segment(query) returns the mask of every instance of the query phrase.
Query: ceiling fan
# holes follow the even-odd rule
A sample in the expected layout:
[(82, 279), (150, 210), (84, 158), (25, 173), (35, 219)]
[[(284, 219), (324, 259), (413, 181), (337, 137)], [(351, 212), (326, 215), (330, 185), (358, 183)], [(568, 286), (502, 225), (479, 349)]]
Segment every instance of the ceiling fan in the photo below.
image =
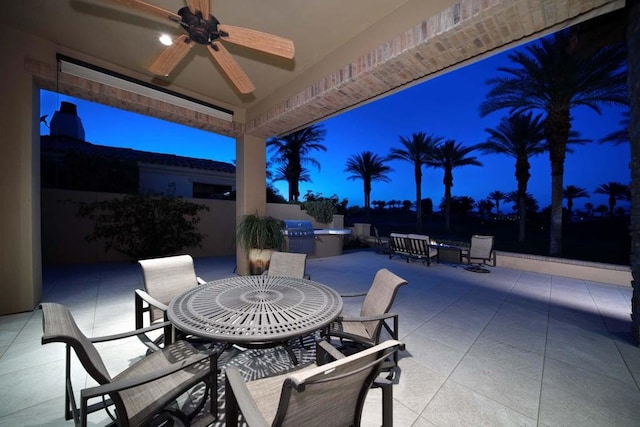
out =
[(210, 15), (210, 0), (185, 0), (186, 6), (175, 13), (141, 0), (109, 0), (121, 5), (168, 19), (179, 24), (187, 33), (181, 35), (155, 59), (149, 69), (153, 74), (167, 76), (174, 69), (196, 43), (206, 46), (212, 58), (220, 67), (240, 93), (245, 94), (252, 93), (256, 89), (246, 74), (220, 41), (236, 44), (292, 60), (294, 53), (294, 45), (291, 40), (278, 36), (245, 28), (221, 24), (214, 16)]

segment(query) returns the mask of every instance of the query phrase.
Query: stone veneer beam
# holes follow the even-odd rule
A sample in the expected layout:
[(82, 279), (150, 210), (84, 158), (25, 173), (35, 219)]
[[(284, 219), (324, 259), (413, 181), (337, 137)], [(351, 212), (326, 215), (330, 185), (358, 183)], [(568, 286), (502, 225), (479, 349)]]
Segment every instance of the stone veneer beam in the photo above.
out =
[(199, 112), (134, 93), (75, 76), (58, 73), (54, 65), (30, 59), (25, 59), (25, 71), (30, 72), (40, 88), (56, 92), (148, 116), (154, 117), (227, 136), (236, 138), (244, 134), (244, 123), (231, 122)]
[(462, 0), (446, 10), (427, 19), (423, 22), (350, 63), (269, 110), (248, 120), (246, 126), (246, 133), (266, 138), (300, 128), (341, 112), (395, 90), (437, 75), (441, 72), (506, 46), (511, 47), (547, 33), (551, 29), (563, 28), (624, 6), (624, 0), (515, 0), (511, 1), (489, 0)]

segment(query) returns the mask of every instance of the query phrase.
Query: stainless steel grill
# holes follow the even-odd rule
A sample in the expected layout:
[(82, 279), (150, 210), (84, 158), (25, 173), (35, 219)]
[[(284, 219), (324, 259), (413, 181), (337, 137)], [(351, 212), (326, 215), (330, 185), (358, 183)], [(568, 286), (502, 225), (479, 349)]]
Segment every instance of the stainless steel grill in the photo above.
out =
[(310, 255), (314, 253), (314, 245), (315, 237), (311, 222), (304, 220), (284, 220), (285, 232), (284, 232), (288, 242), (288, 252), (297, 253), (304, 253)]

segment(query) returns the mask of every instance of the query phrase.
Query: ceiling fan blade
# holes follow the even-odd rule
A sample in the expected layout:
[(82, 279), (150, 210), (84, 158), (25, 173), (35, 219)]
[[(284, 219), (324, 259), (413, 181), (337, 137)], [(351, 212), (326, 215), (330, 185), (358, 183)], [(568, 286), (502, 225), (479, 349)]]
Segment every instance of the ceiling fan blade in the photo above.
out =
[(185, 0), (187, 6), (192, 14), (195, 14), (196, 12), (196, 7), (195, 0)]
[(177, 14), (164, 9), (149, 3), (139, 0), (109, 0), (112, 2), (134, 9), (144, 12), (148, 13), (153, 14), (159, 17), (169, 19), (175, 22), (181, 22), (181, 16)]
[(155, 60), (152, 64), (149, 69), (153, 74), (167, 76), (173, 70), (189, 51), (193, 47), (193, 43), (188, 41), (188, 36), (183, 34), (176, 39), (171, 46), (167, 47)]
[(241, 94), (246, 94), (253, 92), (255, 88), (250, 80), (240, 66), (221, 43), (216, 43), (217, 51), (212, 45), (208, 45), (207, 48), (213, 58), (219, 65)]
[(209, 20), (210, 11), (210, 7), (209, 0), (186, 0), (187, 5), (192, 13), (196, 14), (197, 10), (201, 12), (202, 16), (205, 20)]
[(221, 37), (222, 40), (286, 58), (291, 60), (294, 56), (295, 50), (293, 42), (291, 40), (278, 36), (254, 30), (228, 25), (218, 24), (218, 30), (223, 31), (229, 35)]

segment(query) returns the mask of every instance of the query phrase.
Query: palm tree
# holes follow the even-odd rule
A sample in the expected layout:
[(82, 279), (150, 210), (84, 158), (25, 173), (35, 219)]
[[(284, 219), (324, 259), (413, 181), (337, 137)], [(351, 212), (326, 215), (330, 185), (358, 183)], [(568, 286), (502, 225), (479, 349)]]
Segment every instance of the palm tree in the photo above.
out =
[[(525, 195), (525, 199), (526, 213), (527, 217), (531, 214), (535, 214), (539, 209), (538, 201), (535, 199), (531, 193), (527, 192)], [(517, 211), (519, 207), (520, 201), (520, 195), (518, 191), (513, 191), (506, 194), (505, 202), (510, 202), (514, 203), (513, 209)]]
[(477, 148), (474, 146), (463, 147), (462, 143), (458, 143), (454, 140), (450, 139), (439, 145), (434, 148), (431, 158), (425, 163), (429, 166), (444, 169), (444, 174), (443, 183), (445, 187), (445, 230), (450, 232), (450, 215), (451, 193), (451, 187), (453, 187), (453, 169), (459, 167), (470, 165), (482, 166), (475, 156), (466, 157)]
[(615, 145), (620, 145), (629, 142), (630, 111), (625, 111), (622, 118), (619, 123), (621, 127), (617, 130), (608, 134), (604, 137), (599, 140), (600, 143), (612, 142)]
[(495, 204), (496, 210), (496, 215), (500, 217), (500, 201), (505, 199), (507, 195), (503, 192), (498, 190), (494, 190), (489, 194), (487, 198), (490, 200), (495, 201), (494, 206)]
[(416, 227), (418, 233), (422, 232), (422, 208), (421, 204), (422, 196), (421, 190), (422, 176), (422, 168), (431, 157), (433, 152), (443, 139), (432, 135), (427, 136), (424, 132), (412, 133), (411, 139), (400, 136), (400, 143), (403, 148), (392, 148), (388, 157), (389, 160), (403, 160), (412, 163), (414, 167), (414, 173), (416, 188), (416, 216), (417, 222)]
[(587, 201), (584, 206), (587, 211), (587, 214), (590, 216), (594, 215), (593, 214), (594, 206), (592, 203), (588, 202)]
[(602, 184), (597, 188), (595, 189), (594, 193), (603, 194), (608, 196), (609, 214), (613, 216), (617, 200), (627, 200), (630, 198), (628, 186), (618, 182), (611, 182)]
[(483, 116), (500, 109), (508, 108), (511, 114), (534, 110), (542, 110), (547, 114), (543, 122), (545, 137), (549, 146), (549, 154), (551, 165), (551, 196), (550, 255), (557, 256), (561, 254), (562, 213), (562, 199), (564, 164), (571, 127), (571, 109), (577, 106), (587, 106), (600, 115), (600, 104), (627, 103), (625, 62), (626, 52), (620, 44), (606, 45), (589, 55), (579, 55), (571, 52), (571, 47), (576, 41), (567, 30), (542, 39), (508, 56), (519, 68), (502, 67), (498, 70), (509, 75), (488, 80), (488, 84), (493, 86), (479, 109)]
[(368, 210), (370, 207), (371, 182), (376, 181), (388, 182), (390, 181), (386, 174), (392, 170), (390, 167), (384, 164), (385, 159), (381, 158), (375, 154), (369, 151), (365, 151), (360, 154), (353, 154), (347, 161), (345, 171), (353, 174), (346, 178), (351, 180), (362, 179), (364, 187), (364, 207)]
[(476, 203), (476, 207), (481, 216), (481, 218), (486, 219), (489, 215), (494, 205), (492, 201), (489, 199), (484, 199), (482, 200), (481, 200)]
[(318, 125), (313, 125), (308, 127), (281, 137), (275, 137), (270, 139), (266, 142), (267, 148), (275, 152), (271, 159), (273, 163), (281, 165), (285, 168), (278, 171), (287, 173), (282, 175), (287, 180), (289, 188), (289, 201), (297, 201), (299, 198), (299, 184), (303, 170), (303, 164), (310, 164), (316, 167), (320, 171), (320, 162), (308, 156), (310, 152), (315, 150), (326, 151), (326, 147), (320, 143), (324, 138), (326, 131)]
[(515, 158), (515, 175), (517, 183), (517, 191), (519, 195), (517, 202), (517, 208), (519, 219), (519, 242), (525, 242), (526, 224), (526, 196), (528, 184), (530, 177), (530, 158), (546, 151), (548, 147), (544, 137), (541, 115), (532, 116), (532, 112), (515, 114), (502, 118), (498, 126), (494, 129), (488, 128), (484, 130), (490, 135), (486, 142), (476, 145), (482, 152), (490, 154), (505, 154)]
[(567, 199), (567, 206), (569, 217), (571, 219), (573, 204), (573, 200), (577, 198), (589, 198), (589, 193), (583, 188), (572, 185), (569, 185), (563, 188), (563, 198)]

